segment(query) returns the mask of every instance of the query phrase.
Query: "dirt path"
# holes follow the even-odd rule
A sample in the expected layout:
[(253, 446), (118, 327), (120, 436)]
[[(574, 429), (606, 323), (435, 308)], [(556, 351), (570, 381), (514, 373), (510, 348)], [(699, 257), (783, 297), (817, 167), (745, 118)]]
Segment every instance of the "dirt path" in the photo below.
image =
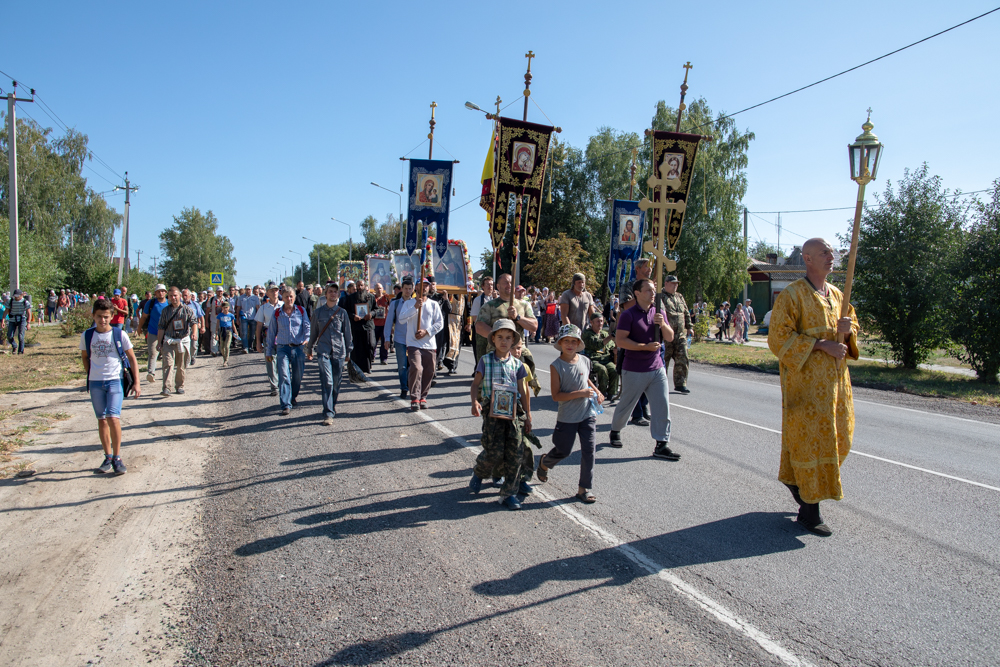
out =
[(199, 507), (206, 456), (216, 433), (218, 406), (213, 400), (228, 373), (218, 369), (218, 359), (201, 360), (187, 372), (186, 395), (159, 396), (160, 385), (143, 382), (143, 397), (127, 400), (123, 414), (123, 457), (129, 473), (118, 477), (93, 473), (103, 459), (89, 398), (77, 385), (4, 395), (4, 407), (23, 410), (14, 418), (24, 421), (58, 413), (63, 418), (17, 453), (38, 472), (33, 478), (0, 480), (0, 597), (0, 665), (35, 666), (174, 664), (185, 650), (175, 631), (185, 596), (191, 589), (188, 567), (199, 531)]

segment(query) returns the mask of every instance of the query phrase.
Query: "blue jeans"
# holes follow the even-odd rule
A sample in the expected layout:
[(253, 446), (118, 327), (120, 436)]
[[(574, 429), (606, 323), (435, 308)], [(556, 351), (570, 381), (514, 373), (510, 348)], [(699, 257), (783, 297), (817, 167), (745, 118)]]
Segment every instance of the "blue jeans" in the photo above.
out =
[(95, 414), (98, 420), (120, 417), (124, 395), (120, 379), (105, 381), (89, 381), (88, 385)]
[(395, 350), (399, 383), (401, 392), (406, 392), (409, 390), (408, 381), (408, 360), (406, 354), (405, 340), (403, 343), (397, 342), (394, 343)]
[(305, 356), (302, 346), (279, 345), (277, 349), (276, 360), (278, 379), (279, 400), (281, 407), (290, 409), (292, 405), (292, 400), (296, 399), (299, 392), (304, 368)]
[(336, 405), (340, 390), (345, 360), (334, 358), (325, 352), (318, 355), (319, 372), (321, 383), (321, 391), (324, 416), (330, 418), (336, 417)]
[(245, 351), (249, 351), (251, 348), (251, 344), (252, 334), (255, 327), (247, 325), (253, 324), (253, 320), (245, 320), (241, 319), (240, 324), (240, 333), (242, 346)]

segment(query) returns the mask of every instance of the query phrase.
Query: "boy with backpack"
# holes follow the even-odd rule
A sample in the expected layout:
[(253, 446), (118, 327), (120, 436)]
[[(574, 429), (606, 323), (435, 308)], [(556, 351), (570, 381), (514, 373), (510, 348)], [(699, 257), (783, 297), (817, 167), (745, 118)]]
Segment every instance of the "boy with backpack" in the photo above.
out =
[(124, 474), (127, 469), (120, 456), (122, 434), (120, 420), (122, 404), (126, 391), (123, 381), (123, 375), (128, 374), (124, 384), (131, 384), (136, 398), (141, 394), (138, 365), (128, 334), (110, 324), (116, 309), (107, 299), (99, 299), (94, 302), (93, 311), (94, 326), (81, 334), (80, 347), (83, 364), (87, 374), (87, 380), (92, 403), (98, 422), (99, 435), (105, 457), (97, 472), (102, 473), (112, 472), (116, 475)]

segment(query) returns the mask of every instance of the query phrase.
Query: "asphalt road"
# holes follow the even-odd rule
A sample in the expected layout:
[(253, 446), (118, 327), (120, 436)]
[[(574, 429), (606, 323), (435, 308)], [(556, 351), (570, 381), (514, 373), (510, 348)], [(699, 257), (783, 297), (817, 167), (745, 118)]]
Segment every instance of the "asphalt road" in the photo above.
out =
[[(190, 606), (189, 634), (194, 664), (438, 664), (627, 665), (706, 664), (993, 665), (998, 658), (1000, 456), (995, 418), (959, 416), (948, 405), (869, 391), (857, 391), (855, 451), (844, 465), (845, 501), (822, 505), (835, 536), (820, 539), (796, 527), (792, 498), (776, 479), (780, 423), (780, 390), (774, 376), (694, 367), (688, 396), (672, 394), (673, 447), (684, 455), (679, 463), (652, 459), (648, 429), (628, 426), (623, 450), (599, 447), (594, 506), (574, 502), (579, 456), (565, 460), (518, 514), (498, 508), (493, 487), (474, 497), (465, 490), (480, 429), (467, 404), (472, 352), (463, 350), (460, 374), (438, 380), (428, 412), (413, 415), (398, 397), (394, 366), (377, 366), (367, 387), (346, 386), (334, 428), (321, 427), (315, 366), (310, 364), (299, 407), (284, 419), (266, 392), (260, 355), (234, 356), (226, 385), (225, 447), (212, 455), (204, 514), (203, 556), (195, 572), (201, 596)], [(543, 395), (533, 400), (534, 428), (546, 446), (556, 416), (542, 372)], [(544, 345), (532, 347), (539, 369), (546, 369), (556, 350)], [(612, 409), (600, 418), (599, 443), (607, 439)]]

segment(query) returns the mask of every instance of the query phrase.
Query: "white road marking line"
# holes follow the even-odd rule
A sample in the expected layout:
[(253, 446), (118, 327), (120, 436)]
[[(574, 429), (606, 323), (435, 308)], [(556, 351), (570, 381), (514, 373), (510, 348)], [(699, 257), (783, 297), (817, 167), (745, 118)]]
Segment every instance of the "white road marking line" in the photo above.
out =
[[(910, 412), (936, 417), (940, 417), (982, 425), (995, 426), (996, 424), (979, 420), (959, 417), (942, 413), (938, 413), (877, 402), (854, 398), (854, 402), (861, 403)], [(689, 374), (697, 375), (703, 374), (726, 379), (766, 386), (780, 390), (780, 385), (775, 383), (769, 383), (728, 376), (721, 374), (702, 371), (697, 371)]]
[[(995, 491), (1000, 491), (1000, 488), (982, 483), (920, 467), (893, 460), (852, 449), (850, 453), (914, 470), (960, 482)], [(683, 409), (752, 427), (780, 435), (781, 431), (720, 415), (693, 408), (672, 402), (671, 407)]]
[[(600, 540), (618, 551), (634, 564), (670, 585), (679, 594), (692, 602), (718, 620), (758, 644), (762, 649), (790, 667), (814, 667), (810, 663), (796, 656), (755, 627), (647, 557), (638, 550), (584, 516), (575, 509), (551, 496), (540, 488), (535, 487), (535, 494)], [(481, 451), (481, 447), (471, 443), (451, 430), (423, 411), (417, 411), (419, 417), (442, 434), (460, 444), (472, 452)], [(370, 378), (369, 383), (390, 396), (395, 394)], [(406, 403), (401, 399), (394, 399), (395, 403), (405, 407)]]

